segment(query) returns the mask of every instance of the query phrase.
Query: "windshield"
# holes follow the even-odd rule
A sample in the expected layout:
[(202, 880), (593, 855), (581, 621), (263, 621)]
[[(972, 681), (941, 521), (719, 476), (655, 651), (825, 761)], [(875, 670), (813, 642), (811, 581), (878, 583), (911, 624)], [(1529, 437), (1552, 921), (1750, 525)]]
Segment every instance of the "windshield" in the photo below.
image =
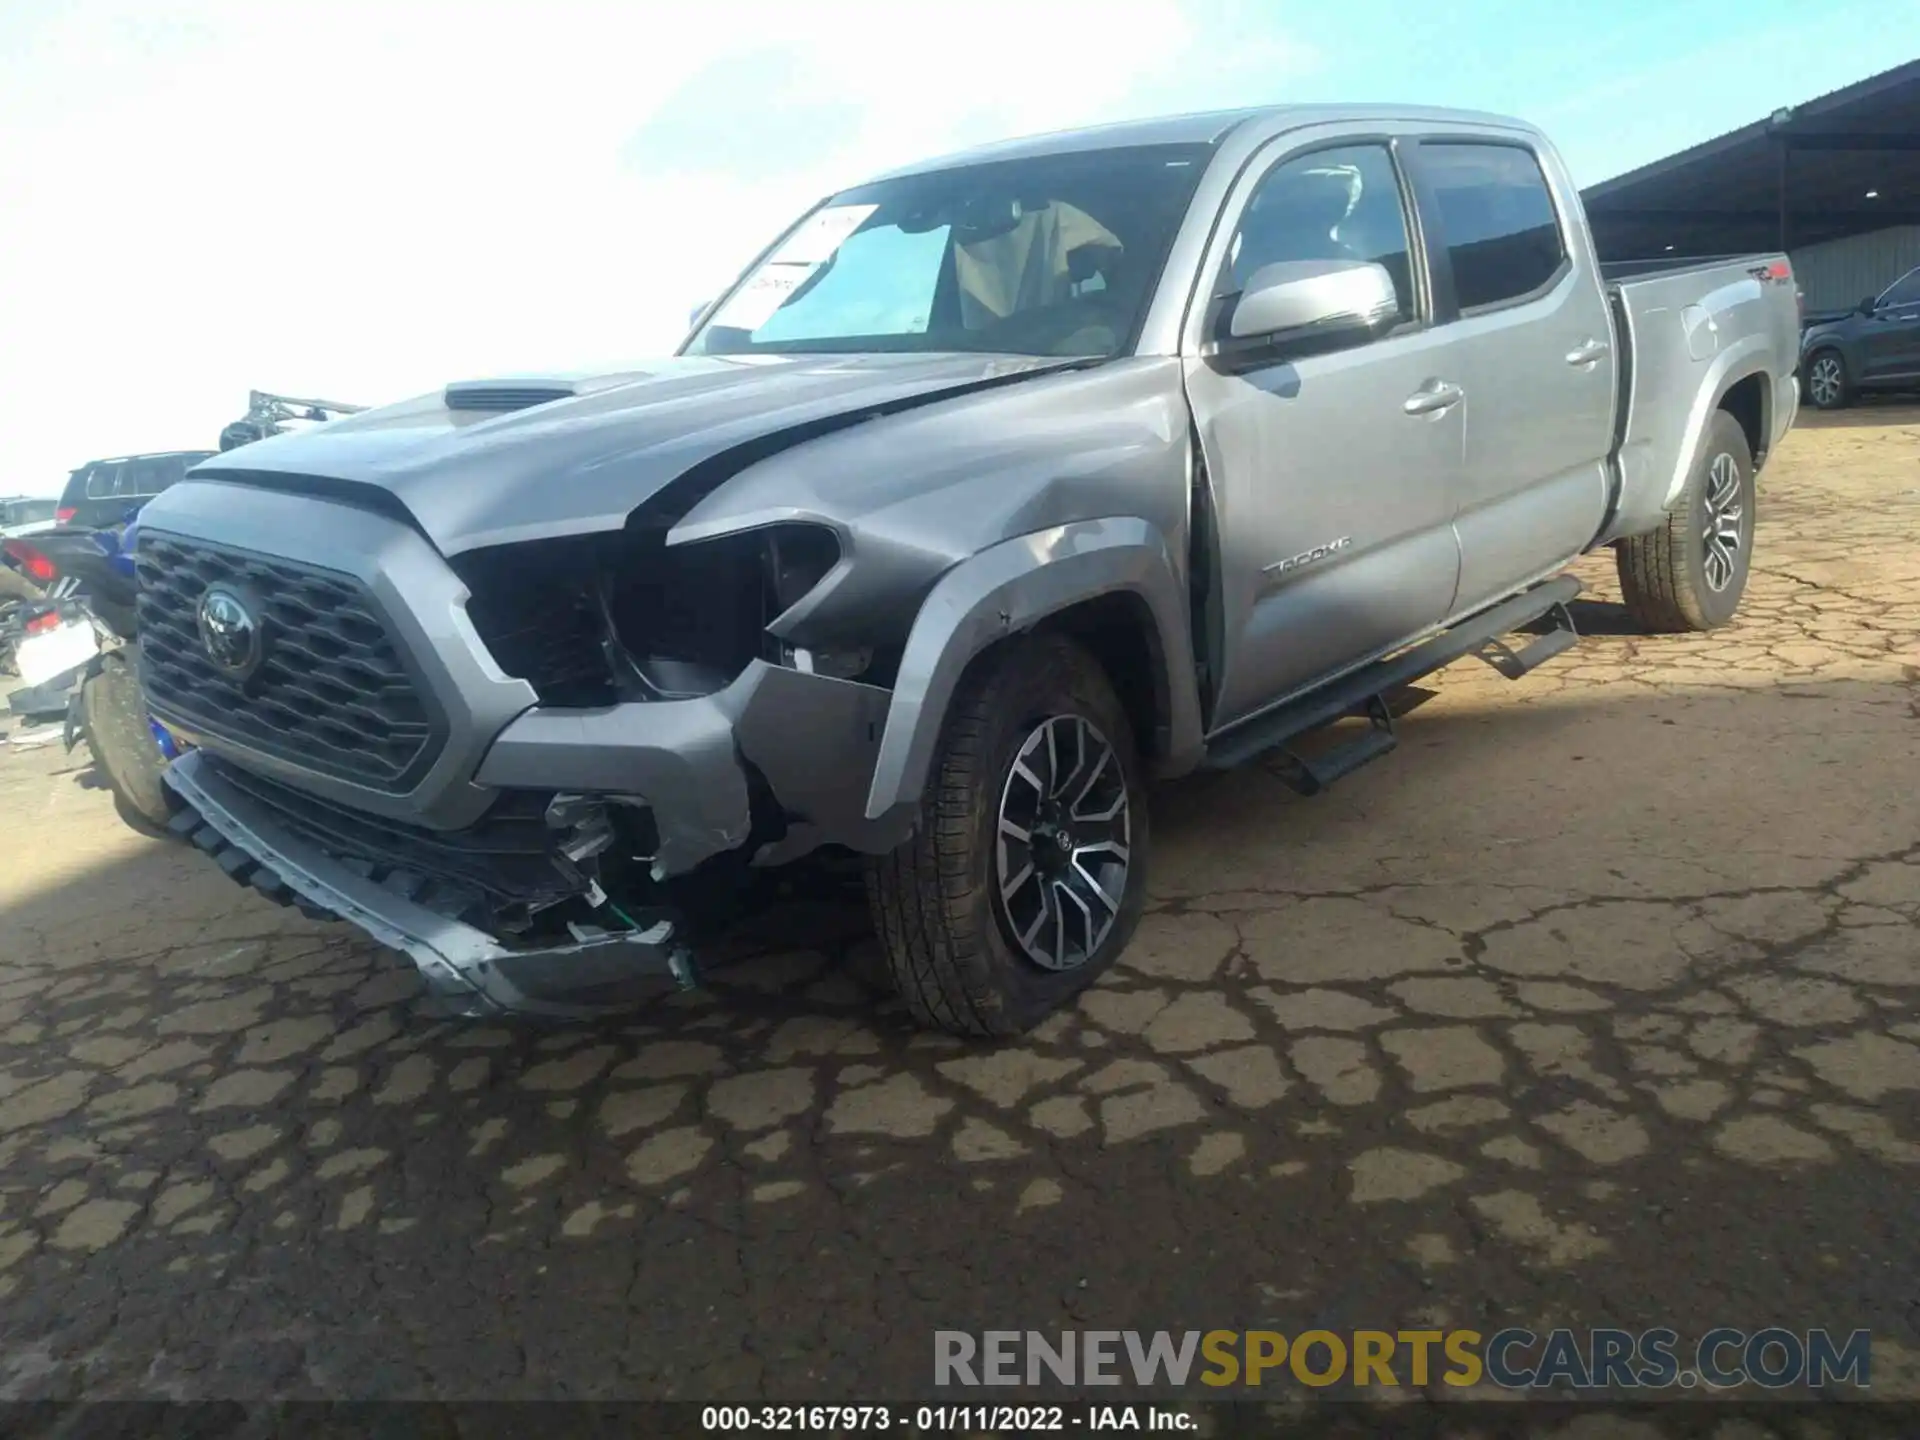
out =
[(879, 351), (896, 352), (978, 351), (1046, 356), (1110, 357), (1130, 344), (1211, 147), (1199, 145), (1116, 148), (985, 163), (882, 181), (836, 195), (801, 222), (735, 287), (683, 348), (688, 355)]

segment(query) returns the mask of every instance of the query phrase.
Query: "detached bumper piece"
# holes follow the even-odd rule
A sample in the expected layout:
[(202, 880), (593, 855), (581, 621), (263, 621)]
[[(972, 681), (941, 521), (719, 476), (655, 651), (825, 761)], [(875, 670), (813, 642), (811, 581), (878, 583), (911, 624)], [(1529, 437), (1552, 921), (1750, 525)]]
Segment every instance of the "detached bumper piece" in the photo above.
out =
[(481, 930), (422, 903), (429, 894), (402, 874), (379, 878), (326, 853), (279, 822), (271, 810), (223, 779), (202, 753), (189, 752), (165, 771), (166, 781), (186, 804), (171, 828), (206, 853), (234, 880), (315, 917), (344, 919), (413, 960), (432, 991), (471, 1015), (509, 1012), (579, 1019), (620, 1012), (675, 985), (685, 988), (697, 983), (694, 959), (672, 918), (658, 918), (638, 930), (584, 936), (574, 943), (537, 951), (511, 950)]
[(8, 695), (8, 709), (13, 714), (27, 720), (59, 720), (66, 716), (70, 702), (86, 668), (83, 664), (40, 685), (13, 690)]

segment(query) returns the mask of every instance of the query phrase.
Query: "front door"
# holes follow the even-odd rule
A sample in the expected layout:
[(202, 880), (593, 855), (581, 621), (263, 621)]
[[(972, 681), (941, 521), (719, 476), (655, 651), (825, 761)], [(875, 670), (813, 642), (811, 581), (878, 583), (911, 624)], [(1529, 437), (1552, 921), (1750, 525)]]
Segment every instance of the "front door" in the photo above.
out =
[(1920, 269), (1916, 269), (1898, 281), (1879, 297), (1872, 317), (1863, 323), (1862, 353), (1864, 360), (1862, 379), (1872, 381), (1892, 380), (1920, 375)]
[(1202, 328), (1211, 330), (1256, 270), (1281, 261), (1351, 259), (1378, 262), (1392, 275), (1400, 298), (1400, 322), (1381, 338), (1341, 351), (1230, 369), (1197, 353), (1186, 360), (1186, 384), (1207, 472), (1217, 549), (1212, 563), (1215, 622), (1203, 645), (1213, 689), (1209, 729), (1217, 731), (1415, 636), (1443, 619), (1453, 602), (1460, 555), (1452, 527), (1464, 445), (1463, 400), (1447, 338), (1431, 327), (1425, 266), (1411, 235), (1409, 192), (1392, 141), (1306, 133), (1287, 136), (1250, 167), (1229, 198), (1202, 276), (1211, 282)]

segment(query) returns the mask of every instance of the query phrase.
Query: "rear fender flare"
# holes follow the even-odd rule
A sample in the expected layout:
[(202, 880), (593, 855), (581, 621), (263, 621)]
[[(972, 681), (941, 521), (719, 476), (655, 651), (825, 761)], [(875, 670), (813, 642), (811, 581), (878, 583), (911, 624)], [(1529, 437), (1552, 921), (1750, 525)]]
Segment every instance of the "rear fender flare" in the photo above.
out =
[(1157, 768), (1176, 774), (1197, 764), (1204, 745), (1182, 573), (1162, 532), (1146, 520), (1122, 517), (1080, 521), (1009, 539), (976, 554), (945, 573), (923, 602), (907, 638), (888, 710), (866, 804), (869, 821), (918, 805), (952, 698), (968, 665), (990, 646), (1076, 604), (1114, 593), (1131, 593), (1143, 602), (1156, 632), (1149, 647), (1163, 673), (1154, 679), (1165, 708), (1166, 750)]
[[(1712, 418), (1734, 385), (1756, 374), (1766, 374), (1771, 348), (1766, 335), (1750, 336), (1716, 355), (1699, 387), (1687, 420), (1675, 472), (1670, 476), (1663, 507), (1669, 510), (1677, 503), (1693, 471)], [(1771, 381), (1762, 388), (1762, 435), (1771, 436), (1776, 399)]]

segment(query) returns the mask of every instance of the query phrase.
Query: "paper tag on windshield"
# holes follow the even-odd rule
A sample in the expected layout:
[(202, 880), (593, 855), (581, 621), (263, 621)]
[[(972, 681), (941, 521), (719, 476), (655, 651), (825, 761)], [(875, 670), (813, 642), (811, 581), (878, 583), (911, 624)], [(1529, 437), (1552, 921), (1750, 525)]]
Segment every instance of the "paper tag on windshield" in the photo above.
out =
[(817, 267), (797, 264), (769, 264), (738, 290), (715, 315), (711, 323), (723, 327), (753, 331), (765, 324)]
[(818, 265), (831, 258), (845, 240), (877, 210), (876, 204), (828, 207), (816, 212), (796, 230), (772, 257), (772, 263)]

